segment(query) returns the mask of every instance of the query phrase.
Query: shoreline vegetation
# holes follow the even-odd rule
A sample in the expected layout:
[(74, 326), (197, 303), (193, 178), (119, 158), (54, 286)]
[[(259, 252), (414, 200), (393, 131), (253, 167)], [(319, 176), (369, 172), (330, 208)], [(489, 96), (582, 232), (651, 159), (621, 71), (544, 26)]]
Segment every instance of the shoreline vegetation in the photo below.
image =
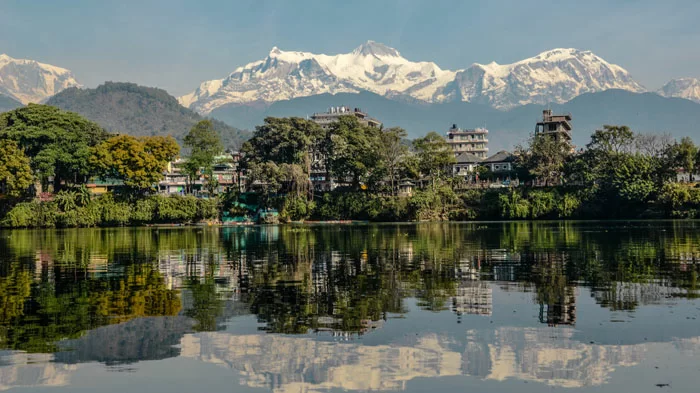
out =
[[(190, 154), (184, 169), (190, 183), (201, 178), (205, 192), (199, 196), (156, 194), (154, 186), (162, 179), (167, 164), (180, 155), (180, 144), (171, 137), (138, 137), (109, 134), (98, 125), (75, 114), (44, 105), (31, 105), (0, 115), (0, 228), (43, 228), (202, 224), (330, 222), (370, 221), (383, 222), (509, 220), (612, 219), (700, 218), (700, 190), (694, 183), (677, 181), (677, 173), (694, 173), (699, 151), (689, 137), (676, 141), (666, 135), (641, 135), (624, 126), (606, 126), (594, 132), (585, 148), (574, 151), (570, 144), (540, 135), (533, 136), (525, 145), (516, 147), (513, 171), (493, 174), (481, 166), (467, 176), (453, 174), (454, 154), (441, 135), (433, 132), (407, 143), (405, 131), (399, 128), (380, 129), (363, 125), (350, 115), (325, 129), (302, 118), (268, 118), (241, 148), (240, 172), (246, 175), (237, 186), (220, 193), (212, 172), (215, 157), (225, 149), (208, 121), (199, 122), (183, 140)], [(118, 179), (123, 187), (101, 195), (93, 195), (86, 186), (90, 179)], [(319, 171), (318, 156), (327, 179), (338, 179), (332, 191), (315, 190), (311, 174)], [(401, 182), (415, 185), (408, 192), (399, 190)], [(500, 184), (498, 188), (483, 187), (484, 181)], [(512, 186), (502, 186), (504, 179)]]

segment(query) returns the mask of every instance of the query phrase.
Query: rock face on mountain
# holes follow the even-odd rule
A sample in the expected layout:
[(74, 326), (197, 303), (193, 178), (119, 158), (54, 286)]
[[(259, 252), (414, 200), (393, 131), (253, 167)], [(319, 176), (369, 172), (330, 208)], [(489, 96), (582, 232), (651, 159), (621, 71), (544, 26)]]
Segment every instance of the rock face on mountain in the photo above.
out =
[(506, 109), (528, 104), (562, 103), (584, 93), (615, 89), (641, 92), (645, 89), (632, 78), (626, 70), (608, 62), (590, 52), (573, 49), (555, 49), (512, 64), (474, 64), (467, 69), (454, 71), (442, 69), (433, 62), (415, 62), (405, 59), (397, 50), (376, 42), (369, 41), (347, 54), (331, 55), (284, 51), (274, 47), (265, 59), (240, 67), (224, 79), (203, 82), (195, 91), (179, 98), (182, 104), (201, 113), (208, 113), (222, 106), (234, 104), (268, 103), (322, 94), (355, 93), (367, 91), (389, 98), (430, 103), (439, 103), (459, 101), (487, 104), (498, 109)]
[(700, 103), (700, 79), (694, 78), (681, 78), (679, 79), (675, 79), (670, 81), (661, 88), (657, 93), (666, 97), (671, 97), (682, 98), (694, 101)]
[(70, 70), (38, 62), (33, 60), (15, 59), (5, 54), (0, 54), (0, 94), (5, 95), (23, 104), (44, 102), (48, 98), (68, 87), (81, 87)]
[[(47, 104), (78, 113), (102, 126), (109, 131), (139, 136), (146, 135), (172, 135), (181, 142), (186, 134), (195, 124), (204, 119), (200, 115), (180, 105), (177, 99), (160, 89), (140, 86), (130, 83), (107, 82), (94, 89), (82, 89), (72, 88), (63, 91), (48, 100)], [(222, 121), (214, 120), (214, 127), (219, 133), (226, 147), (236, 148), (249, 137), (249, 132), (230, 127)]]

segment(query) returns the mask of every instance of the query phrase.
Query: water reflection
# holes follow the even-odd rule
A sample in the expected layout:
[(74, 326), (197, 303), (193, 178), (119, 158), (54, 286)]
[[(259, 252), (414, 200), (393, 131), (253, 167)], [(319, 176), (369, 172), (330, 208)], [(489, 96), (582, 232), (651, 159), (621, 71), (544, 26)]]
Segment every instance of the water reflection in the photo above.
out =
[[(563, 387), (584, 387), (604, 384), (616, 368), (638, 365), (648, 351), (666, 349), (696, 355), (700, 344), (697, 334), (697, 262), (700, 257), (700, 232), (697, 222), (668, 222), (616, 223), (511, 223), (269, 227), (206, 229), (131, 229), (0, 232), (0, 387), (70, 385), (70, 375), (87, 362), (99, 362), (113, 368), (177, 357), (229, 367), (242, 376), (241, 384), (277, 391), (401, 390), (418, 377), (463, 376), (500, 381), (512, 378)], [(664, 320), (645, 314), (644, 309), (667, 312)], [(625, 334), (617, 328), (625, 323)]]

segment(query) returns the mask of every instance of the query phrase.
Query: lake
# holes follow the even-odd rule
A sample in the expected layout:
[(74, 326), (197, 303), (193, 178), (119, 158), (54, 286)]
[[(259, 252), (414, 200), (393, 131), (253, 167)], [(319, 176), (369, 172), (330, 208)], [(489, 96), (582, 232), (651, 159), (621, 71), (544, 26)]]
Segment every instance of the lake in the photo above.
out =
[(698, 283), (700, 256), (700, 221), (634, 221), (630, 222), (534, 222), (285, 226), (23, 230), (0, 232), (0, 390), (23, 392), (343, 392), (543, 392), (552, 390), (578, 392), (697, 392), (700, 379), (700, 306)]

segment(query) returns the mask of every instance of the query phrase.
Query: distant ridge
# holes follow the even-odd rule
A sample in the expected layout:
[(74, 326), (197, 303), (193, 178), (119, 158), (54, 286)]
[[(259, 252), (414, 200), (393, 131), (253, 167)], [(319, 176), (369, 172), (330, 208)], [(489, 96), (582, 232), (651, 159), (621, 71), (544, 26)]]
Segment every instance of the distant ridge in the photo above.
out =
[[(130, 83), (107, 82), (94, 89), (81, 89), (73, 88), (67, 89), (49, 99), (46, 104), (57, 106), (62, 109), (78, 113), (99, 124), (109, 131), (125, 133), (132, 135), (171, 135), (181, 141), (194, 124), (203, 119), (200, 115), (180, 105), (176, 99), (164, 90), (150, 87), (145, 87)], [(230, 126), (221, 121), (214, 120), (214, 125), (227, 147), (236, 148), (250, 136), (248, 132)]]
[(213, 117), (226, 121), (235, 121), (238, 125), (248, 128), (261, 123), (265, 116), (307, 116), (331, 106), (347, 105), (361, 108), (383, 122), (385, 126), (401, 126), (408, 131), (411, 138), (424, 135), (429, 131), (436, 131), (442, 135), (454, 123), (463, 128), (484, 127), (489, 129), (489, 150), (512, 149), (514, 145), (525, 140), (534, 130), (535, 123), (542, 116), (542, 109), (550, 108), (557, 112), (573, 113), (574, 143), (581, 147), (587, 143), (592, 132), (606, 124), (624, 124), (639, 132), (669, 133), (677, 137), (690, 136), (700, 142), (700, 104), (680, 98), (666, 98), (654, 93), (636, 93), (615, 89), (601, 92), (583, 94), (566, 103), (543, 105), (531, 104), (504, 111), (495, 109), (487, 105), (464, 102), (454, 102), (435, 104), (396, 101), (370, 92), (319, 95), (277, 102), (267, 106), (246, 106), (232, 105), (219, 108), (211, 113)]

